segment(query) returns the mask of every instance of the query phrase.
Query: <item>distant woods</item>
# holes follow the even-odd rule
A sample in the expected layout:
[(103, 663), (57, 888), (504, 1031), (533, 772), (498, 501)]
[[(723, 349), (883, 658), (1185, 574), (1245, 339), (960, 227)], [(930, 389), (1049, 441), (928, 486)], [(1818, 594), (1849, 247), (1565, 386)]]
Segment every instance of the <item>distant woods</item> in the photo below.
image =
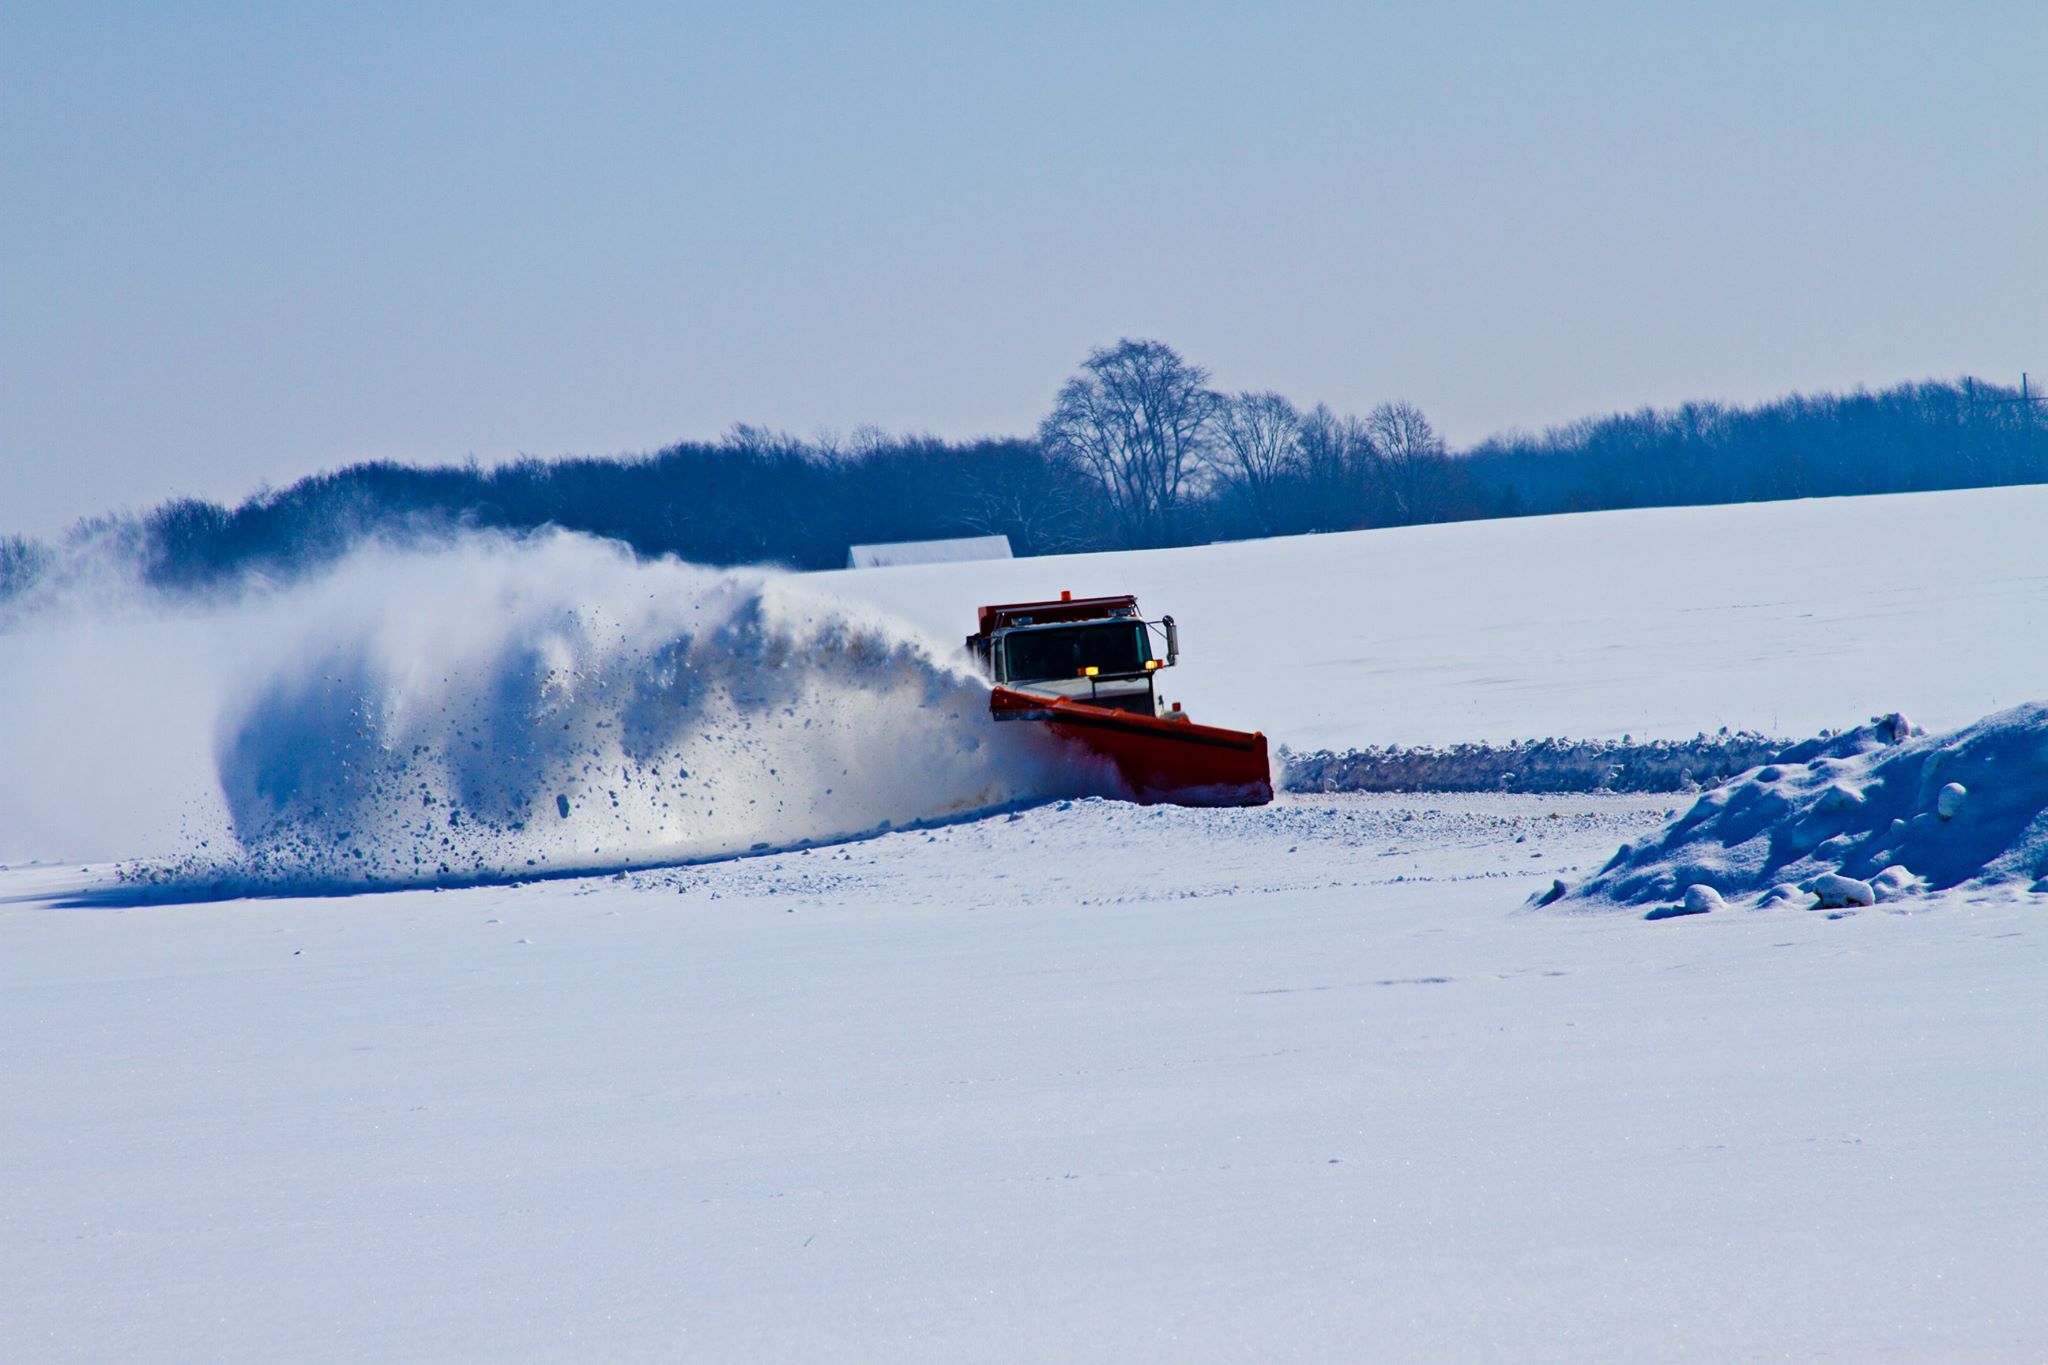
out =
[(1460, 456), (1461, 473), (1491, 498), (1497, 514), (1705, 504), (1948, 489), (2048, 482), (2048, 408), (2039, 392), (1967, 381), (1908, 383), (1873, 393), (1796, 395), (1748, 408), (1708, 402), (1582, 420), (1535, 436), (1517, 433), (1490, 438)]
[(112, 542), (159, 588), (203, 588), (255, 574), (279, 577), (332, 560), (364, 537), (433, 537), (464, 528), (523, 531), (556, 525), (619, 540), (641, 553), (715, 565), (775, 563), (805, 570), (842, 566), (850, 544), (1003, 533), (1019, 555), (1202, 543), (1215, 540), (1544, 513), (2048, 482), (2048, 411), (2034, 396), (1976, 381), (1911, 383), (1873, 393), (1798, 395), (1746, 408), (1708, 402), (1587, 419), (1537, 434), (1509, 433), (1453, 453), (1416, 406), (1392, 400), (1359, 415), (1297, 405), (1277, 392), (1217, 392), (1208, 372), (1158, 341), (1126, 340), (1089, 354), (1033, 435), (966, 441), (860, 432), (806, 439), (741, 425), (716, 442), (686, 442), (650, 455), (517, 461), (497, 468), (359, 464), (260, 494), (233, 508), (181, 498), (142, 515), (82, 522), (59, 547), (19, 537), (0, 538), (0, 601), (51, 573), (67, 551)]

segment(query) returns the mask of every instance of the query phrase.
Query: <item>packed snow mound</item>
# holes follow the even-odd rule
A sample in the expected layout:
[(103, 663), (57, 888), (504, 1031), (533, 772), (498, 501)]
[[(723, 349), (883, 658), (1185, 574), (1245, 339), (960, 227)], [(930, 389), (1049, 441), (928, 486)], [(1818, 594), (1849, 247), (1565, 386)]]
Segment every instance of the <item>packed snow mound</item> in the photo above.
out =
[[(133, 865), (131, 877), (173, 889), (288, 890), (443, 884), (694, 859), (812, 843), (1095, 788), (1090, 775), (1064, 766), (1037, 726), (998, 726), (989, 718), (986, 685), (957, 657), (876, 613), (815, 599), (792, 576), (639, 561), (618, 545), (557, 532), (532, 538), (475, 536), (441, 547), (363, 550), (319, 579), (209, 609), (173, 632), (189, 653), (204, 645), (218, 665), (193, 683), (212, 716), (210, 791), (189, 790), (196, 852)], [(158, 669), (121, 634), (101, 631), (88, 673), (115, 680), (101, 710), (199, 709), (192, 698), (159, 697), (176, 670)]]
[(2048, 702), (2009, 709), (1948, 735), (1919, 735), (1903, 716), (1889, 716), (1841, 736), (1808, 742), (1700, 798), (1686, 813), (1641, 846), (1624, 845), (1597, 875), (1568, 893), (1566, 901), (1672, 905), (1697, 913), (1719, 908), (1723, 900), (1814, 908), (1855, 908), (1925, 891), (1969, 885), (2018, 884), (2048, 893)]

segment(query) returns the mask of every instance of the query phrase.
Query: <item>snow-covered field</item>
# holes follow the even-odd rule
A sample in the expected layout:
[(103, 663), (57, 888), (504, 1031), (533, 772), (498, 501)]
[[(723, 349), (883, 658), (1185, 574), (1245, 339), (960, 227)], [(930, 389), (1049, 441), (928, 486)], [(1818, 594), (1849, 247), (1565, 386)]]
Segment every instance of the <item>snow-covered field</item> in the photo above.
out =
[(548, 1359), (566, 1360), (2037, 1359), (2047, 1338), (2048, 1024), (2042, 909), (2007, 898), (1836, 920), (1791, 911), (1672, 921), (1514, 911), (1531, 887), (1591, 866), (1667, 808), (1643, 798), (1301, 798), (1249, 813), (1147, 810), (1088, 802), (800, 854), (526, 887), (116, 910), (6, 909), (0, 1037), (7, 1083), (0, 1354), (11, 1360)]
[[(104, 865), (18, 863), (0, 879), (0, 1360), (501, 1360), (2040, 1359), (2048, 1349), (2047, 896), (1967, 887), (1843, 914), (1741, 909), (1658, 922), (1573, 899), (1533, 910), (1529, 897), (1652, 838), (1682, 797), (1293, 796), (1258, 811), (1189, 811), (1076, 800), (726, 862), (441, 889), (146, 905)], [(1296, 747), (1754, 728), (1796, 735), (1898, 709), (1939, 730), (2048, 693), (2048, 489), (1545, 519), (1111, 557), (825, 575), (786, 590), (861, 599), (952, 643), (980, 600), (1123, 589), (1182, 621), (1188, 655), (1171, 688), (1206, 720), (1261, 726)], [(957, 675), (866, 606), (842, 619), (782, 595), (633, 569), (562, 545), (433, 589), (502, 631), (446, 629), (429, 602), (382, 622), (365, 584), (405, 582), (418, 563), (370, 564), (244, 617), (35, 623), (0, 638), (8, 858), (149, 854), (164, 828), (298, 799), (278, 760), (309, 744), (448, 797), (499, 789), (507, 765), (389, 764), (362, 735), (568, 768), (500, 728), (508, 696), (638, 775), (686, 747), (693, 776), (749, 808), (705, 823), (704, 852), (1042, 791), (1010, 755), (906, 740), (917, 697), (957, 704)], [(602, 803), (581, 789), (535, 851), (642, 860), (681, 800), (653, 780)], [(641, 637), (717, 672), (688, 725), (642, 717)], [(837, 762), (882, 749), (888, 790), (824, 802), (811, 734)], [(340, 664), (377, 715), (318, 705)], [(561, 582), (620, 599), (564, 625)], [(748, 660), (786, 675), (756, 690)]]

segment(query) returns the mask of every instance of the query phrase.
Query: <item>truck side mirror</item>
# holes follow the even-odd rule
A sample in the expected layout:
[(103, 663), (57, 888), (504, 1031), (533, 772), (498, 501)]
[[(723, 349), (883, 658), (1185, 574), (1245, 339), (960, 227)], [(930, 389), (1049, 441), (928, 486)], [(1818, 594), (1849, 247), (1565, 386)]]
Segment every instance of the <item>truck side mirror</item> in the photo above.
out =
[(1176, 622), (1171, 615), (1162, 616), (1162, 624), (1165, 629), (1167, 641), (1167, 663), (1170, 667), (1176, 663), (1179, 651), (1179, 640)]

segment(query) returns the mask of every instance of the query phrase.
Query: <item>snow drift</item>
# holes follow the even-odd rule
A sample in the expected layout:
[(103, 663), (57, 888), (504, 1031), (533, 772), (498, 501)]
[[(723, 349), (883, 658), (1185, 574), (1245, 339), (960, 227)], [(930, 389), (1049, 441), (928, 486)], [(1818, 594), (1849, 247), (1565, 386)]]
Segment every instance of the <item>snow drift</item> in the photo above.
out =
[(1809, 742), (1701, 797), (1684, 815), (1639, 847), (1624, 845), (1598, 874), (1566, 895), (1566, 899), (1636, 905), (1678, 901), (1693, 914), (1717, 908), (1721, 901), (1756, 897), (1756, 903), (1828, 908), (1867, 905), (1919, 891), (2015, 883), (2048, 893), (2048, 702), (2011, 708), (1948, 735), (1918, 735), (1902, 716), (1888, 717), (1840, 736)]
[[(168, 631), (187, 653), (211, 651), (215, 668), (191, 674), (148, 657), (165, 630), (107, 633), (71, 667), (98, 675), (104, 709), (146, 713), (165, 704), (164, 685), (210, 705), (211, 772), (181, 795), (196, 851), (134, 869), (145, 880), (275, 889), (445, 883), (706, 857), (814, 842), (980, 810), (1083, 786), (1085, 775), (1059, 770), (1030, 727), (998, 727), (988, 719), (985, 686), (963, 666), (885, 618), (814, 601), (788, 577), (639, 562), (618, 546), (556, 532), (535, 538), (472, 537), (439, 549), (363, 550), (318, 580), (201, 612)], [(184, 694), (163, 713), (188, 717), (201, 706)]]

